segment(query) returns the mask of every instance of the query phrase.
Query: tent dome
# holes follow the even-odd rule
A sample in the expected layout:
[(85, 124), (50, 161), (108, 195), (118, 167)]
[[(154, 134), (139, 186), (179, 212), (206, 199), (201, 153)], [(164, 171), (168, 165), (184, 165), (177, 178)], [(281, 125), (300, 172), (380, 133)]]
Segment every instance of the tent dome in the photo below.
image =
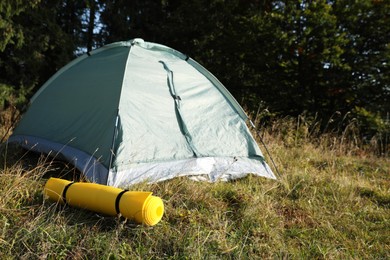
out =
[(238, 103), (220, 82), (207, 70), (188, 56), (166, 46), (137, 39), (109, 44), (77, 58), (68, 64), (51, 77), (38, 91), (31, 100), (29, 108), (20, 121), (9, 141), (20, 143), (23, 147), (39, 152), (49, 153), (54, 156), (61, 156), (74, 164), (90, 181), (118, 187), (123, 187), (142, 181), (156, 182), (179, 176), (189, 175), (195, 178), (212, 181), (238, 178), (250, 173), (271, 178), (276, 178), (266, 163), (260, 150), (246, 125), (247, 116)]

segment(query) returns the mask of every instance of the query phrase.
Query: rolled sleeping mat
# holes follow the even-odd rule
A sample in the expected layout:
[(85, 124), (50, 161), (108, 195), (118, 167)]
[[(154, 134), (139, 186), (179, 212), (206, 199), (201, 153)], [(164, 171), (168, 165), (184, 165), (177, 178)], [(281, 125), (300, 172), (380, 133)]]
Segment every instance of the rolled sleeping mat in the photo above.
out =
[(50, 178), (47, 182), (44, 188), (44, 192), (45, 196), (54, 201), (62, 204), (66, 203), (73, 206), (113, 216), (120, 214), (124, 217), (137, 223), (152, 226), (158, 223), (162, 218), (164, 211), (164, 205), (161, 199), (156, 196), (152, 196), (152, 192), (128, 191), (117, 188), (94, 183), (72, 182), (67, 180), (56, 178)]

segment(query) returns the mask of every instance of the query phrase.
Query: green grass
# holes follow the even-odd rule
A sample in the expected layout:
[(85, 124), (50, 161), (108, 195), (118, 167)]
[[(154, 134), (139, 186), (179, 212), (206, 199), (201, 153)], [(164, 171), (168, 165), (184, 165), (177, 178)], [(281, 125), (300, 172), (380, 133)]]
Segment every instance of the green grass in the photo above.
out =
[(88, 211), (60, 205), (44, 200), (42, 190), (49, 175), (78, 179), (77, 173), (68, 165), (32, 155), (15, 148), (3, 146), (0, 162), (0, 259), (38, 259), (42, 258), (57, 259), (184, 259), (257, 259), (262, 258), (305, 259), (390, 259), (390, 161), (388, 157), (375, 157), (372, 152), (345, 135), (322, 135), (315, 137), (304, 124), (285, 119), (268, 128), (262, 135), (281, 173), (281, 177), (277, 181), (251, 176), (228, 183), (213, 183), (195, 182), (183, 177), (156, 184), (139, 184), (130, 188), (136, 190), (149, 190), (164, 200), (165, 212), (163, 220), (153, 227), (138, 226), (121, 218), (109, 217)]

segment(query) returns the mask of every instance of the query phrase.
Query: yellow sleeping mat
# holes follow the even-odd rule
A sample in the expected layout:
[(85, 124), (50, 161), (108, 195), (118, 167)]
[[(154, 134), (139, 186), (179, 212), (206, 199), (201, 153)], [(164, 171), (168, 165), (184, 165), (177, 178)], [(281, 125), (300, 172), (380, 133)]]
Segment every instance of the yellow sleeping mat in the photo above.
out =
[(156, 196), (152, 196), (152, 192), (130, 191), (124, 190), (117, 188), (94, 183), (74, 182), (57, 178), (50, 178), (47, 182), (44, 188), (44, 192), (45, 196), (52, 200), (63, 204), (66, 203), (73, 206), (113, 216), (120, 214), (124, 217), (137, 223), (152, 226), (157, 224), (162, 218), (164, 211), (164, 205), (161, 199)]

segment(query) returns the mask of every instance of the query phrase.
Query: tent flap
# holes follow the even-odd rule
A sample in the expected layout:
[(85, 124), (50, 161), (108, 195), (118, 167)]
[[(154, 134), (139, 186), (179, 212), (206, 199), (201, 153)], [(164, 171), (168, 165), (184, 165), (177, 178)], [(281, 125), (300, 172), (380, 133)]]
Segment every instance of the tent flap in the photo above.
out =
[(229, 157), (204, 157), (200, 158), (195, 158), (163, 162), (142, 163), (129, 166), (128, 168), (123, 168), (115, 173), (111, 172), (108, 179), (108, 185), (119, 187), (126, 187), (133, 184), (141, 182), (148, 182), (152, 183), (166, 180), (182, 176), (189, 176), (195, 180), (203, 180), (211, 182), (220, 181), (226, 181), (244, 177), (249, 174), (253, 174), (259, 176), (276, 179), (272, 171), (265, 162), (261, 162), (258, 158), (251, 158), (239, 157), (235, 158)]

